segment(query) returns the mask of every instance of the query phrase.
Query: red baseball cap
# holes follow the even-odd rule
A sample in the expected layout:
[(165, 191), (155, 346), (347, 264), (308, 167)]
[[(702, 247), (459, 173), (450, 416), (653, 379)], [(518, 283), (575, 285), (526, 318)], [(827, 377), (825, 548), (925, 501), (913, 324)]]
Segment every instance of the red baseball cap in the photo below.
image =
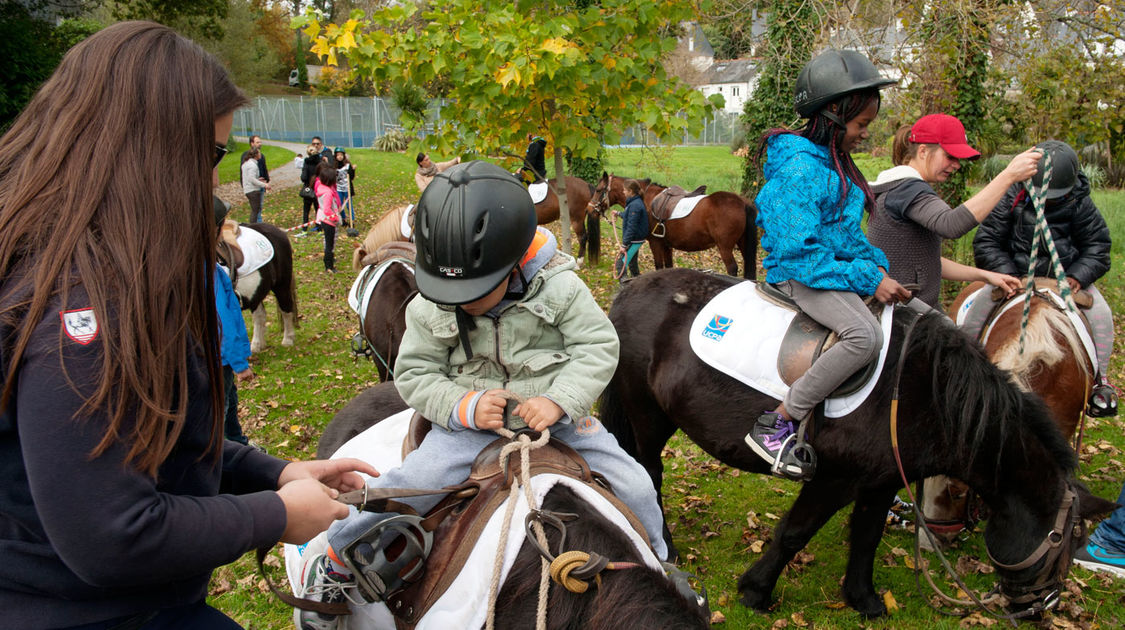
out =
[(977, 159), (981, 154), (967, 143), (967, 137), (965, 129), (960, 120), (951, 115), (940, 113), (923, 116), (912, 126), (909, 140), (916, 143), (937, 144), (951, 156), (960, 159)]

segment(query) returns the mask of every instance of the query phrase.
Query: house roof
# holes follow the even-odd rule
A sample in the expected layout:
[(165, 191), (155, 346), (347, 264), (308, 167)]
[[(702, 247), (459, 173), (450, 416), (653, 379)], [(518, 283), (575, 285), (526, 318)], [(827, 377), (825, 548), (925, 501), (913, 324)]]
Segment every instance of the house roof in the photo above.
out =
[(704, 80), (705, 84), (745, 83), (750, 81), (757, 75), (757, 60), (748, 58), (729, 60), (716, 60), (708, 70)]

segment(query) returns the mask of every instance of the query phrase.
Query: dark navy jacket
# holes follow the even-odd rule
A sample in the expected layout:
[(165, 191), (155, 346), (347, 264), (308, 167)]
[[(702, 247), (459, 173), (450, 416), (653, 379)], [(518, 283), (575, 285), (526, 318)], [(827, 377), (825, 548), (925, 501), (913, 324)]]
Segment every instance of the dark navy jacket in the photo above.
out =
[[(1045, 217), (1061, 263), (1067, 276), (1073, 276), (1084, 289), (1099, 279), (1109, 270), (1111, 239), (1107, 224), (1089, 195), (1089, 184), (1085, 175), (1079, 172), (1077, 184), (1066, 196), (1046, 203)], [(1035, 226), (1035, 210), (1021, 183), (1011, 187), (996, 207), (979, 227), (973, 242), (976, 265), (981, 268), (1017, 276), (1026, 276)], [(1055, 277), (1047, 250), (1040, 244), (1035, 276)]]
[(625, 245), (646, 241), (648, 233), (648, 218), (643, 198), (639, 196), (632, 196), (627, 199), (623, 217), (623, 233), (622, 240)]
[[(15, 334), (10, 322), (0, 323), (0, 368), (5, 380), (15, 379), (14, 394), (0, 413), (0, 627), (50, 628), (91, 623), (199, 601), (205, 597), (211, 570), (235, 560), (249, 550), (275, 545), (287, 525), (284, 505), (274, 489), (285, 462), (232, 442), (225, 442), (220, 462), (209, 454), (208, 443), (216, 423), (211, 414), (211, 395), (201, 355), (190, 357), (187, 420), (174, 449), (160, 467), (155, 480), (123, 464), (127, 449), (117, 443), (95, 459), (89, 457), (106, 429), (105, 411), (82, 412), (83, 400), (96, 389), (107, 322), (101, 313), (92, 313), (82, 287), (74, 287), (67, 304), (53, 303), (40, 321), (16, 374), (7, 373)], [(14, 303), (9, 288), (0, 286), (0, 303)]]

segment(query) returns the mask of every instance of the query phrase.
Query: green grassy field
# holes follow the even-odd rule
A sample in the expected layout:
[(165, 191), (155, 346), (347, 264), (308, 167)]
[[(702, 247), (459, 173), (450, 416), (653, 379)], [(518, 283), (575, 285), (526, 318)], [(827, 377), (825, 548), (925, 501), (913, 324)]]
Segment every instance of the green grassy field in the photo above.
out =
[[(842, 513), (831, 520), (781, 576), (774, 594), (778, 605), (766, 616), (740, 606), (735, 581), (769, 543), (771, 530), (797, 494), (799, 484), (742, 472), (723, 466), (678, 435), (665, 453), (665, 485), (669, 522), (686, 569), (702, 577), (710, 595), (712, 608), (723, 616), (722, 628), (953, 628), (987, 624), (987, 620), (949, 618), (933, 612), (926, 604), (929, 594), (918, 595), (903, 551), (913, 548), (910, 530), (889, 529), (876, 554), (875, 581), (899, 606), (888, 618), (866, 622), (841, 602), (839, 587), (847, 552), (847, 517)], [(359, 326), (345, 299), (355, 273), (324, 274), (321, 262), (322, 242), (314, 236), (293, 240), (301, 315), (297, 347), (280, 348), (280, 326), (270, 299), (269, 347), (251, 360), (258, 379), (240, 389), (240, 414), (247, 434), (274, 454), (285, 458), (311, 458), (319, 435), (334, 413), (359, 392), (378, 381), (370, 360), (353, 358), (348, 342)], [(742, 161), (722, 147), (690, 147), (678, 149), (610, 150), (608, 169), (620, 174), (649, 177), (689, 188), (705, 183), (713, 190), (737, 190)], [(413, 156), (357, 150), (349, 154), (357, 168), (356, 219), (362, 233), (389, 209), (416, 200)], [(291, 628), (290, 610), (267, 592), (249, 556), (215, 573), (210, 601), (249, 628)], [(1125, 625), (1125, 583), (1078, 569), (1071, 572), (1062, 610), (1047, 623), (1054, 628), (1110, 628)], [(1119, 421), (1089, 421), (1081, 461), (1081, 478), (1101, 497), (1116, 498), (1125, 474), (1121, 451), (1125, 446)], [(1101, 190), (1094, 195), (1114, 233), (1113, 270), (1098, 284), (1116, 313), (1125, 309), (1120, 242), (1125, 242), (1125, 192)], [(950, 559), (970, 567), (966, 580), (977, 589), (991, 586), (994, 577), (972, 568), (988, 563), (978, 534), (962, 536)], [(265, 220), (284, 227), (299, 224), (301, 204), (295, 188), (266, 195)], [(609, 307), (615, 288), (607, 259), (596, 265), (580, 270), (602, 307)], [(722, 270), (716, 253), (677, 254), (677, 265)], [(337, 244), (338, 268), (347, 269), (354, 240), (342, 236)], [(1115, 383), (1125, 383), (1122, 360), (1115, 358), (1110, 374)], [(274, 579), (284, 581), (277, 549), (269, 562)], [(287, 150), (266, 151), (272, 165), (293, 157)], [(642, 249), (641, 270), (654, 268), (647, 247)], [(880, 161), (861, 160), (865, 172), (873, 177)], [(603, 228), (603, 251), (610, 251), (613, 236)], [(237, 171), (224, 169), (222, 182), (237, 177)]]

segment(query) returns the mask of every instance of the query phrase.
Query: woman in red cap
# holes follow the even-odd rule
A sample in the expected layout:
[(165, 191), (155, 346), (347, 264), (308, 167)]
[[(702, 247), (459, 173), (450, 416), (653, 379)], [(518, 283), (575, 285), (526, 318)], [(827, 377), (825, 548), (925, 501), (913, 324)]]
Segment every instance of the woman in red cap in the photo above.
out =
[(981, 154), (968, 144), (964, 126), (956, 117), (945, 114), (932, 114), (920, 118), (913, 126), (901, 128), (895, 135), (892, 153), (893, 168), (881, 172), (871, 187), (875, 197), (875, 207), (868, 222), (868, 240), (885, 253), (890, 264), (889, 275), (900, 283), (920, 285), (915, 297), (933, 308), (939, 308), (940, 279), (968, 282), (980, 280), (1014, 293), (1020, 286), (1016, 277), (964, 265), (941, 257), (941, 239), (955, 239), (967, 233), (985, 219), (1011, 185), (1027, 180), (1035, 174), (1041, 153), (1033, 148), (1014, 157), (1005, 169), (976, 194), (957, 207), (951, 207), (938, 196), (931, 185), (945, 181), (961, 167), (961, 160), (978, 158)]

